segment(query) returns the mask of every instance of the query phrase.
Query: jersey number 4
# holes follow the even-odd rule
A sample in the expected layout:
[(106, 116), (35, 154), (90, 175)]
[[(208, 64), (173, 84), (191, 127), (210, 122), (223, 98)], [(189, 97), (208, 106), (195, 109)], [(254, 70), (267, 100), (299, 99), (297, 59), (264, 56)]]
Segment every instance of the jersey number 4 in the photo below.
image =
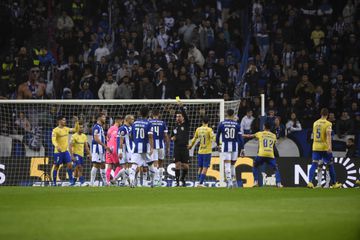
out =
[(159, 136), (160, 130), (159, 131), (159, 126), (154, 126), (153, 128), (153, 132), (155, 132), (157, 136)]

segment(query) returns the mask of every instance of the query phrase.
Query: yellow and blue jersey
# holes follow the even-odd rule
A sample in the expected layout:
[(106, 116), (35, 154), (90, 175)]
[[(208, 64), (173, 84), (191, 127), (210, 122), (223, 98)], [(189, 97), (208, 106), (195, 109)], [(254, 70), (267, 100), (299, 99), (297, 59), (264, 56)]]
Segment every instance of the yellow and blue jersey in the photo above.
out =
[(274, 158), (274, 146), (276, 142), (276, 135), (271, 132), (267, 131), (256, 132), (255, 136), (258, 140), (259, 143), (258, 154), (259, 157), (265, 157)]
[(72, 135), (71, 140), (72, 149), (72, 153), (77, 155), (81, 157), (84, 157), (84, 151), (85, 145), (87, 142), (87, 137), (84, 133), (80, 134), (76, 133)]
[(54, 146), (54, 153), (59, 153), (57, 147), (60, 147), (61, 151), (59, 152), (64, 152), (68, 150), (68, 140), (70, 129), (69, 127), (65, 127), (59, 128), (61, 127), (57, 127), (53, 129), (52, 134), (52, 143)]
[(313, 141), (312, 150), (315, 151), (327, 151), (329, 147), (327, 143), (327, 131), (331, 131), (332, 127), (332, 123), (328, 121), (325, 119), (320, 119), (316, 121), (315, 121), (313, 125)]
[(202, 126), (197, 128), (195, 132), (194, 138), (191, 141), (191, 146), (193, 146), (193, 145), (198, 138), (200, 141), (200, 146), (198, 152), (200, 154), (211, 154), (212, 150), (212, 142), (215, 141), (215, 136), (212, 129), (209, 127), (205, 125)]

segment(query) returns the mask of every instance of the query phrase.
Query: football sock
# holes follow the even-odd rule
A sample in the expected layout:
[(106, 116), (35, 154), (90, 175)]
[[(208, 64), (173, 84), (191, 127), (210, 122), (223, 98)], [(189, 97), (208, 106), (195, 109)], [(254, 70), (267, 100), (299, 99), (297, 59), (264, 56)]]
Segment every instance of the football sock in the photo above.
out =
[(180, 169), (175, 169), (175, 179), (177, 183), (179, 183), (180, 173)]
[(330, 180), (330, 184), (332, 185), (336, 183), (336, 176), (335, 169), (333, 164), (330, 164), (329, 167)]
[(73, 177), (73, 173), (72, 169), (68, 168), (67, 167), (67, 171), (69, 178), (70, 183), (73, 183), (74, 181)]
[(232, 179), (236, 179), (236, 174), (235, 165), (234, 165), (230, 163), (231, 165), (231, 177)]
[(124, 178), (124, 174), (126, 170), (125, 168), (120, 169), (122, 170), (116, 171), (118, 169), (117, 167), (115, 171), (116, 175), (115, 173), (114, 178), (116, 180), (120, 177)]
[(85, 181), (85, 177), (84, 176), (80, 176), (79, 179), (79, 180), (82, 185)]
[(182, 181), (185, 181), (186, 175), (187, 177), (188, 170), (189, 169), (185, 168), (181, 170), (181, 177), (180, 177)]
[(152, 180), (156, 179), (157, 175), (156, 176), (157, 172), (157, 168), (154, 167), (153, 164), (150, 166), (149, 167), (149, 173), (150, 181), (154, 181)]
[(129, 170), (129, 176), (130, 182), (131, 184), (135, 184), (135, 177), (136, 173), (137, 165), (133, 164)]
[(200, 178), (199, 181), (200, 179), (200, 184), (203, 184), (204, 181), (206, 176), (205, 174), (200, 174)]
[(309, 174), (309, 182), (312, 182), (314, 178), (315, 172), (318, 166), (318, 163), (316, 162), (312, 162), (311, 169), (310, 167)]
[(254, 181), (258, 182), (259, 180), (259, 172), (258, 167), (253, 167), (253, 171)]
[(106, 170), (104, 169), (100, 169), (100, 175), (102, 179), (104, 185), (106, 185)]
[(115, 180), (119, 177), (115, 178), (115, 176), (117, 176), (119, 172), (123, 169), (121, 166), (117, 166), (114, 173), (114, 178)]
[(106, 171), (106, 181), (107, 183), (110, 182), (111, 174), (112, 169), (111, 168), (107, 168)]
[(160, 167), (162, 168), (159, 168), (159, 181), (162, 181), (163, 177), (164, 168)]
[(56, 186), (57, 172), (59, 171), (54, 169), (53, 172), (53, 182), (54, 186)]
[(319, 166), (318, 168), (317, 177), (317, 183), (318, 181), (317, 186), (320, 187), (321, 187), (322, 177), (323, 176), (322, 171), (322, 167)]
[(224, 164), (225, 172), (225, 176), (228, 183), (231, 183), (232, 179), (231, 168), (231, 163), (226, 163)]
[(93, 186), (94, 186), (95, 178), (96, 180), (97, 168), (96, 167), (92, 167), (91, 172), (90, 185)]
[(279, 169), (276, 169), (275, 173), (276, 183), (281, 183), (281, 178), (280, 174)]

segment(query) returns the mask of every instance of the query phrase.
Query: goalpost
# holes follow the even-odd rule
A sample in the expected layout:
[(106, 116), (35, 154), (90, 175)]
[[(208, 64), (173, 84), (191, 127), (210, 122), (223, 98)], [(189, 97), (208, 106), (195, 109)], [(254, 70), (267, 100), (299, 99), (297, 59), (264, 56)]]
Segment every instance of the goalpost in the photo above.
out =
[[(50, 173), (53, 162), (53, 147), (51, 143), (51, 131), (56, 125), (56, 116), (63, 115), (67, 118), (67, 126), (71, 128), (74, 124), (73, 116), (77, 116), (84, 124), (84, 133), (88, 135), (88, 140), (91, 141), (91, 128), (96, 120), (96, 113), (103, 110), (107, 115), (107, 121), (104, 130), (108, 129), (116, 115), (132, 114), (137, 117), (141, 106), (147, 105), (150, 110), (157, 108), (161, 111), (161, 118), (167, 122), (170, 134), (175, 125), (175, 113), (178, 109), (177, 100), (156, 100), (147, 100), (0, 100), (0, 164), (5, 165), (6, 180), (5, 185), (32, 185), (47, 182), (50, 178)], [(226, 102), (222, 99), (195, 99), (193, 100), (180, 100), (186, 108), (190, 123), (190, 140), (195, 131), (201, 124), (201, 116), (206, 115), (211, 119), (209, 125), (216, 133), (216, 128), (219, 122), (223, 120), (225, 112), (229, 107), (237, 111), (241, 100)], [(219, 160), (218, 164), (211, 165), (216, 174), (207, 178), (208, 182), (218, 180), (220, 187), (224, 181), (223, 163)], [(191, 164), (188, 180), (192, 182), (197, 181), (197, 169), (196, 148), (194, 153), (190, 152), (191, 158)], [(172, 179), (173, 171), (173, 150), (165, 160), (165, 180)], [(90, 160), (86, 160), (85, 169), (85, 176), (88, 180), (88, 174), (90, 170)], [(59, 180), (66, 180), (66, 170), (59, 170)], [(213, 157), (217, 158), (218, 152), (214, 151)], [(173, 143), (170, 148), (173, 149)]]

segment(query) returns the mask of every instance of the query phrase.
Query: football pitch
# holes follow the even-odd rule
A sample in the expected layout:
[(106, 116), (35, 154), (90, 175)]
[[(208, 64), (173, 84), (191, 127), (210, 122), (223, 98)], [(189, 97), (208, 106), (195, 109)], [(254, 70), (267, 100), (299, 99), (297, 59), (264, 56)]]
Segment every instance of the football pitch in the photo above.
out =
[(292, 239), (360, 239), (360, 189), (321, 189), (289, 188), (278, 189), (273, 188), (233, 189), (205, 188), (137, 188), (133, 189), (112, 187), (102, 188), (80, 188), (60, 187), (56, 188), (12, 187), (0, 187), (0, 239), (45, 239), (49, 240), (60, 239), (88, 240), (97, 239), (183, 239)]

